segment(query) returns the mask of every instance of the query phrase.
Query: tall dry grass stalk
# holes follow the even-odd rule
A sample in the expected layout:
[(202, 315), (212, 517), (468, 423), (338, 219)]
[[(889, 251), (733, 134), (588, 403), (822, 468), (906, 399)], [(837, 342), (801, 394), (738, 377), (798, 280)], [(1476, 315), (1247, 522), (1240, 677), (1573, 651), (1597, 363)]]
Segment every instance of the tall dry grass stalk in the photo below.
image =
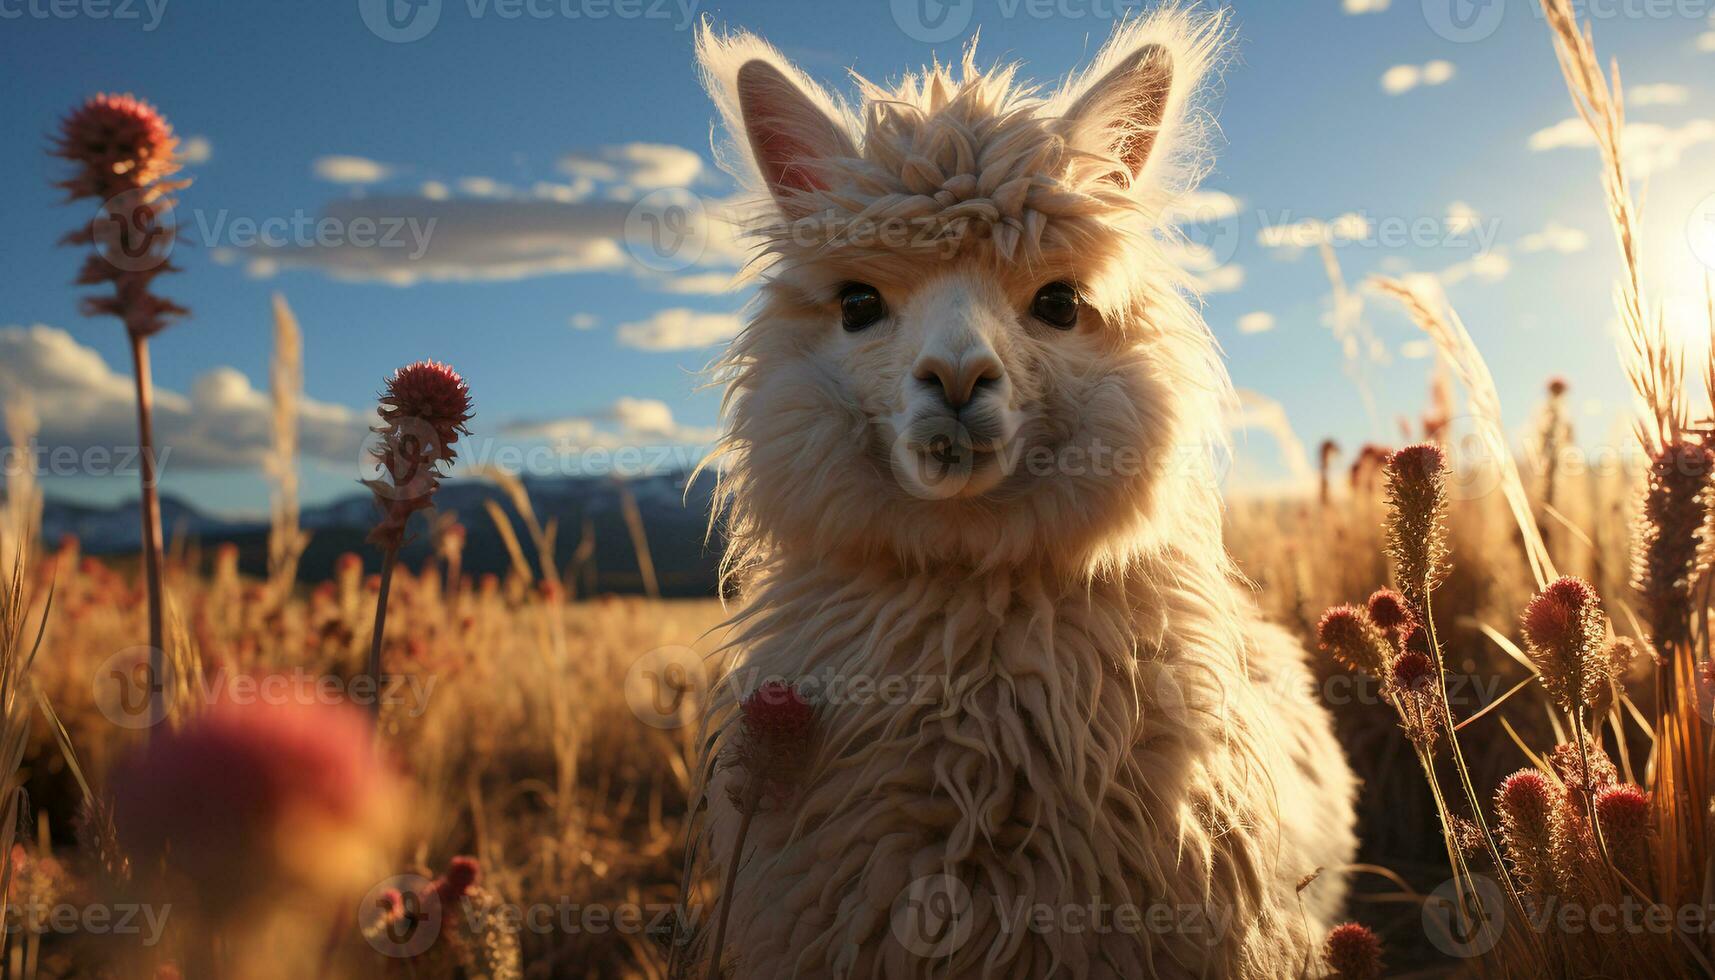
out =
[(43, 511), (43, 496), (37, 480), (35, 460), (36, 438), (40, 427), (33, 401), (27, 392), (17, 392), (8, 398), (4, 406), (5, 428), (10, 450), (4, 470), (5, 504), (0, 516), (0, 576), (10, 576), (20, 560), (27, 561), (39, 541)]
[(274, 349), (270, 367), (271, 422), (272, 443), (263, 465), (271, 481), (268, 571), (270, 590), (279, 598), (292, 588), (298, 565), (310, 538), (300, 525), (299, 482), (298, 476), (299, 410), (303, 389), (302, 341), (298, 323), (284, 297), (277, 293), (272, 297)]

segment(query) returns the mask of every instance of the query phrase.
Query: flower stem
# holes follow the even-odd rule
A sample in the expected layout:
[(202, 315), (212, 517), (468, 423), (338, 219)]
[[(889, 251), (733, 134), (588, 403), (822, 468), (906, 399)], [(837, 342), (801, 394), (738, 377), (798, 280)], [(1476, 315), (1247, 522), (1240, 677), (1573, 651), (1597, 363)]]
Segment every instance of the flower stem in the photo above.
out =
[(721, 963), (733, 894), (744, 845), (754, 814), (760, 805), (761, 795), (765, 780), (760, 774), (749, 774), (740, 820), (720, 897), (720, 908), (707, 976), (708, 980), (717, 980), (720, 976)]
[(152, 424), (152, 381), (146, 335), (132, 332), (130, 338), (134, 368), (139, 436), (141, 491), (140, 497), (142, 553), (147, 596), (149, 623), (149, 672), (150, 694), (149, 720), (151, 729), (165, 718), (165, 664), (163, 606), (163, 547)]
[(380, 710), (381, 657), (386, 616), (392, 578), (398, 552), (397, 545), (384, 551), (371, 644), (365, 674), (370, 689), (373, 694), (370, 705), (371, 719), (378, 721)]

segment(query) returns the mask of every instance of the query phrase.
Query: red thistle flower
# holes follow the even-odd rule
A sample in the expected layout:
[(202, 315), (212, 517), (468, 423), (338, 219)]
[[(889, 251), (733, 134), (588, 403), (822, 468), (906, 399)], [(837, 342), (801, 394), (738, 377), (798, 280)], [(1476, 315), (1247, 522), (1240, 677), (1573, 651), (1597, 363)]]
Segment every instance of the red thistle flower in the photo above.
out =
[(1500, 818), (1499, 836), (1514, 867), (1524, 878), (1528, 886), (1541, 893), (1553, 882), (1552, 836), (1558, 792), (1541, 771), (1523, 768), (1502, 781), (1496, 796), (1495, 806)]
[(176, 157), (177, 141), (165, 117), (150, 104), (131, 95), (98, 94), (83, 103), (62, 121), (53, 154), (81, 165), (75, 176), (61, 183), (73, 199), (91, 197), (105, 200), (123, 192), (153, 185), (180, 169)]
[(1403, 642), (1417, 629), (1418, 624), (1408, 601), (1399, 592), (1384, 588), (1374, 592), (1367, 601), (1367, 610), (1371, 621), (1385, 633), (1390, 643), (1396, 648), (1403, 648)]
[[(164, 867), (171, 880), (183, 880), (211, 913), (248, 898), (260, 899), (288, 882), (312, 891), (337, 889), (340, 877), (365, 873), (349, 860), (358, 848), (374, 847), (376, 831), (387, 819), (385, 788), (390, 781), (373, 751), (372, 729), (359, 714), (348, 709), (290, 702), (220, 702), (180, 729), (158, 732), (128, 764), (114, 770), (114, 818), (121, 844), (145, 875)], [(328, 868), (329, 861), (346, 862), (344, 867)]]
[(1387, 638), (1364, 611), (1349, 605), (1341, 605), (1326, 610), (1318, 625), (1318, 638), (1320, 647), (1348, 669), (1364, 671), (1375, 677), (1385, 677), (1388, 654)]
[(1621, 872), (1638, 884), (1643, 884), (1649, 865), (1649, 837), (1652, 824), (1650, 795), (1640, 787), (1628, 783), (1603, 787), (1597, 791), (1594, 802), (1597, 821), (1615, 864)]
[(1375, 980), (1383, 975), (1382, 942), (1372, 930), (1358, 923), (1349, 922), (1334, 927), (1327, 936), (1324, 953), (1328, 965), (1338, 980)]
[(1618, 782), (1618, 770), (1606, 753), (1586, 735), (1582, 746), (1574, 742), (1561, 743), (1550, 753), (1549, 760), (1551, 767), (1564, 785), (1579, 811), (1584, 808), (1586, 798), (1593, 793)]
[(753, 808), (764, 796), (780, 800), (790, 794), (809, 759), (810, 745), (815, 732), (816, 710), (797, 688), (782, 681), (768, 681), (740, 702), (740, 723), (737, 741), (729, 764), (746, 774), (746, 788), (734, 787), (732, 794), (736, 806), (743, 810)]
[(471, 417), (471, 399), (467, 384), (450, 366), (432, 361), (420, 361), (399, 369), (389, 378), (379, 398), (379, 412), (384, 424), (372, 430), (381, 438), (373, 454), (386, 478), (364, 482), (374, 494), (383, 516), (368, 538), (388, 551), (395, 550), (403, 543), (405, 528), (412, 513), (429, 507), (444, 473), (440, 467), (456, 460), (454, 445), (461, 434), (469, 434), (466, 424)]
[(1570, 715), (1581, 707), (1588, 683), (1592, 678), (1609, 674), (1603, 659), (1606, 627), (1599, 600), (1593, 588), (1582, 579), (1567, 575), (1548, 585), (1532, 599), (1525, 612), (1522, 625), (1528, 651), (1540, 672), (1543, 684), (1555, 704)]

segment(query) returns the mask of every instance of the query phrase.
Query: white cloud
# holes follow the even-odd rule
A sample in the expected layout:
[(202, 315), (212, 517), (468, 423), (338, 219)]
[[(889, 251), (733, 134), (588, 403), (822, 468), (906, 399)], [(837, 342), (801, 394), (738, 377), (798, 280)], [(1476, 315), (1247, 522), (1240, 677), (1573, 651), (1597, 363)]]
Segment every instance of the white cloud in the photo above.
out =
[(1449, 206), (1446, 218), (1447, 231), (1452, 234), (1459, 235), (1467, 234), (1477, 230), (1481, 223), (1481, 216), (1479, 212), (1463, 201), (1455, 201)]
[(671, 308), (658, 312), (646, 320), (624, 324), (617, 328), (616, 334), (620, 344), (644, 350), (665, 351), (704, 348), (724, 342), (738, 333), (743, 323), (737, 315), (724, 313), (700, 313), (684, 308)]
[(474, 197), (485, 198), (507, 196), (512, 192), (510, 188), (491, 178), (485, 177), (468, 177), (459, 179), (457, 186), (461, 193)]
[(1624, 93), (1625, 101), (1629, 107), (1642, 107), (1656, 105), (1683, 105), (1689, 100), (1689, 91), (1685, 86), (1671, 83), (1656, 83), (1627, 88)]
[(1237, 328), (1241, 334), (1258, 334), (1273, 330), (1276, 325), (1276, 319), (1272, 313), (1258, 311), (1245, 314), (1237, 319)]
[(627, 397), (619, 397), (607, 408), (597, 413), (542, 420), (530, 420), (511, 423), (502, 428), (502, 434), (521, 440), (540, 440), (569, 447), (590, 448), (611, 448), (640, 445), (708, 445), (720, 436), (717, 428), (684, 425), (675, 420), (668, 405), (658, 400)]
[(344, 184), (366, 184), (379, 182), (392, 174), (393, 169), (388, 165), (362, 157), (339, 155), (317, 157), (312, 163), (313, 174), (322, 180)]
[(1383, 12), (1390, 7), (1390, 0), (1343, 0), (1343, 8), (1345, 13), (1354, 15)]
[(180, 143), (178, 154), (179, 160), (188, 165), (199, 165), (207, 162), (212, 157), (212, 144), (208, 138), (200, 135), (194, 135), (186, 138)]
[(585, 313), (580, 313), (574, 315), (569, 318), (569, 323), (572, 328), (576, 330), (585, 331), (593, 329), (599, 324), (598, 318), (591, 314)]
[[(1715, 120), (1696, 119), (1679, 126), (1671, 126), (1648, 122), (1628, 122), (1622, 134), (1622, 148), (1626, 164), (1633, 178), (1640, 179), (1677, 166), (1687, 150), (1701, 144), (1715, 142)], [(1570, 147), (1595, 147), (1594, 135), (1580, 118), (1569, 118), (1533, 133), (1529, 139), (1530, 148), (1537, 152)]]
[(663, 291), (678, 294), (691, 294), (720, 295), (732, 291), (735, 274), (726, 272), (710, 272), (675, 275), (663, 277), (655, 282)]
[(1262, 247), (1295, 250), (1315, 247), (1321, 244), (1340, 244), (1367, 240), (1371, 235), (1370, 221), (1360, 213), (1348, 212), (1329, 221), (1313, 218), (1282, 224), (1266, 224), (1258, 231), (1257, 240)]
[[(122, 462), (116, 454), (136, 444), (133, 379), (110, 368), (98, 352), (77, 342), (67, 331), (45, 325), (0, 327), (0, 389), (29, 392), (43, 424), (39, 442), (45, 450), (68, 446), (78, 450), (99, 447), (114, 453), (114, 466)], [(216, 367), (195, 378), (188, 395), (157, 387), (154, 409), (157, 440), (163, 468), (222, 469), (260, 465), (271, 442), (271, 405), (267, 392), (255, 388), (246, 376), (230, 367)], [(356, 477), (362, 440), (369, 420), (353, 409), (305, 398), (300, 407), (300, 448), (305, 457), (350, 464)]]
[(1399, 352), (1401, 357), (1407, 359), (1424, 359), (1430, 357), (1434, 352), (1433, 344), (1429, 340), (1415, 339), (1402, 344)]
[(1506, 278), (1512, 271), (1512, 262), (1504, 250), (1496, 250), (1479, 254), (1469, 259), (1447, 267), (1437, 274), (1443, 285), (1450, 286), (1469, 279), (1484, 282), (1496, 282)]
[(1697, 38), (1697, 48), (1703, 52), (1715, 53), (1715, 14), (1711, 14), (1709, 21), (1710, 30)]
[(1408, 64), (1395, 65), (1384, 72), (1381, 81), (1382, 90), (1391, 95), (1402, 94), (1420, 86), (1437, 86), (1445, 83), (1454, 77), (1456, 69), (1452, 63), (1444, 60), (1434, 60), (1420, 66)]
[(1588, 247), (1589, 239), (1586, 233), (1578, 229), (1565, 226), (1551, 221), (1543, 230), (1529, 234), (1520, 239), (1518, 245), (1520, 251), (1530, 253), (1550, 251), (1562, 254), (1569, 254), (1582, 251)]
[(449, 189), (445, 183), (438, 181), (428, 181), (421, 184), (420, 191), (421, 195), (430, 200), (440, 201), (448, 199), (451, 195)]
[(647, 143), (629, 143), (601, 148), (595, 151), (566, 154), (559, 160), (559, 167), (565, 173), (590, 180), (628, 185), (633, 188), (649, 190), (665, 187), (685, 187), (691, 185), (703, 172), (704, 164), (700, 155), (688, 149), (674, 145)]
[(1225, 192), (1209, 190), (1197, 190), (1182, 195), (1164, 211), (1163, 220), (1168, 223), (1179, 225), (1196, 225), (1236, 218), (1242, 206), (1240, 199)]

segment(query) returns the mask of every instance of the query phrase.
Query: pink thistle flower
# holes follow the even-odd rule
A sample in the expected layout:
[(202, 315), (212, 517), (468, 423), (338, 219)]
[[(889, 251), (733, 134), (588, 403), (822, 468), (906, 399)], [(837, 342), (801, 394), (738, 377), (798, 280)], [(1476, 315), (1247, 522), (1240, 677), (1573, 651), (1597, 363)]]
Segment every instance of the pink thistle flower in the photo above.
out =
[(740, 724), (729, 765), (741, 771), (747, 777), (731, 790), (734, 803), (742, 810), (754, 809), (764, 798), (780, 800), (790, 795), (809, 757), (811, 741), (815, 731), (815, 708), (796, 687), (781, 681), (768, 681), (740, 702)]
[(1586, 735), (1581, 746), (1574, 742), (1561, 743), (1552, 750), (1549, 757), (1550, 765), (1565, 786), (1577, 809), (1584, 810), (1588, 796), (1605, 787), (1618, 783), (1618, 770), (1607, 754)]
[(61, 184), (73, 198), (92, 197), (104, 200), (128, 190), (146, 187), (175, 173), (180, 168), (176, 159), (177, 141), (165, 117), (152, 105), (131, 95), (97, 94), (86, 101), (62, 120), (53, 154), (81, 165), (77, 175)]
[(1318, 624), (1318, 638), (1320, 647), (1348, 669), (1365, 671), (1374, 677), (1385, 677), (1387, 660), (1389, 655), (1387, 637), (1371, 620), (1366, 612), (1350, 605), (1339, 605), (1326, 611)]
[(289, 889), (311, 895), (338, 896), (342, 886), (361, 885), (375, 870), (366, 861), (381, 855), (391, 823), (391, 778), (374, 754), (371, 728), (356, 711), (311, 704), (261, 701), (245, 704), (219, 702), (182, 728), (160, 732), (114, 776), (114, 820), (121, 844), (145, 878), (160, 870), (171, 884), (188, 886), (190, 896), (209, 914), (237, 914), (241, 905)]
[(1571, 714), (1580, 710), (1590, 679), (1610, 673), (1603, 659), (1606, 626), (1599, 600), (1593, 588), (1584, 580), (1571, 576), (1565, 576), (1548, 585), (1531, 600), (1523, 617), (1522, 626), (1527, 648), (1540, 673), (1543, 685), (1556, 705), (1564, 712)]
[(471, 399), (467, 384), (451, 367), (432, 361), (420, 361), (399, 369), (389, 378), (380, 397), (379, 413), (384, 423), (373, 430), (381, 438), (373, 454), (386, 478), (364, 481), (372, 489), (383, 516), (368, 538), (385, 550), (394, 551), (403, 543), (405, 528), (412, 513), (429, 507), (444, 473), (439, 467), (456, 461), (455, 444), (460, 434), (469, 434), (466, 424), (471, 417)]
[(1541, 771), (1523, 768), (1504, 779), (1497, 792), (1495, 804), (1499, 817), (1499, 837), (1509, 859), (1530, 888), (1541, 896), (1554, 882), (1553, 844), (1554, 813), (1560, 792)]
[(1594, 802), (1597, 822), (1614, 863), (1618, 870), (1640, 886), (1646, 884), (1650, 860), (1650, 835), (1653, 823), (1650, 795), (1640, 787), (1629, 784), (1618, 784), (1598, 789)]
[(1327, 936), (1323, 955), (1337, 980), (1376, 980), (1383, 975), (1382, 942), (1371, 929), (1358, 923), (1348, 922), (1334, 927)]
[(1441, 691), (1435, 666), (1428, 655), (1416, 649), (1408, 649), (1394, 657), (1387, 680), (1389, 693), (1402, 715), (1402, 726), (1412, 743), (1425, 751), (1431, 748), (1437, 739), (1441, 729)]
[(1381, 629), (1395, 649), (1403, 649), (1404, 642), (1418, 627), (1417, 619), (1405, 597), (1395, 590), (1383, 588), (1376, 591), (1367, 599), (1366, 607), (1371, 620)]

